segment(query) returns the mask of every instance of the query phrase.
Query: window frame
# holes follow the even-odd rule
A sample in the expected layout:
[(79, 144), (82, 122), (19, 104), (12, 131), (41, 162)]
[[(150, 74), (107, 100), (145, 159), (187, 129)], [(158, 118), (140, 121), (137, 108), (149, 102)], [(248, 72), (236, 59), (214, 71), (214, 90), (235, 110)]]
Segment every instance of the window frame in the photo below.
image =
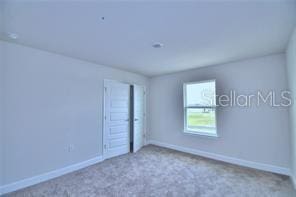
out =
[[(206, 83), (213, 82), (215, 83), (215, 96), (216, 94), (216, 79), (212, 79), (210, 80), (197, 81), (191, 82), (183, 83), (183, 105), (184, 123), (184, 128), (183, 133), (186, 134), (201, 136), (214, 137), (220, 137), (218, 136), (217, 125), (217, 105), (209, 106), (187, 106), (187, 85), (196, 84)], [(215, 109), (215, 134), (199, 131), (193, 130), (189, 130), (187, 126), (187, 110), (190, 109)], [(200, 130), (202, 129), (197, 129)]]

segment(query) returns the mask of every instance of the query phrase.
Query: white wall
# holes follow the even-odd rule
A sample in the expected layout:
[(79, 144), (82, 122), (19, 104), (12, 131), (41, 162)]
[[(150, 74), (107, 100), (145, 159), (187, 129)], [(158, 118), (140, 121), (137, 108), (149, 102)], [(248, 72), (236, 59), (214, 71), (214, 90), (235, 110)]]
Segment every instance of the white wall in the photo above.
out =
[(4, 151), (4, 141), (3, 137), (4, 137), (3, 133), (4, 125), (3, 106), (4, 96), (4, 56), (3, 45), (4, 44), (0, 43), (0, 185), (4, 184), (3, 183), (3, 172), (4, 174), (3, 166), (4, 162), (3, 164), (4, 155), (3, 157)]
[(290, 135), (288, 127), (288, 108), (272, 108), (268, 106), (264, 106), (248, 108), (232, 107), (219, 107), (217, 114), (217, 126), (219, 138), (212, 138), (197, 136), (183, 134), (183, 115), (182, 86), (184, 82), (216, 79), (217, 85), (217, 94), (228, 94), (230, 90), (234, 90), (241, 94), (256, 93), (256, 89), (265, 91), (274, 90), (278, 93), (287, 88), (285, 58), (285, 54), (279, 54), (260, 58), (197, 69), (179, 73), (156, 77), (151, 79), (150, 84), (150, 134), (149, 139), (178, 146), (180, 146), (236, 158), (259, 163), (272, 165), (285, 168), (290, 168)]
[[(295, 96), (296, 88), (296, 30), (295, 28), (294, 32), (291, 37), (287, 50), (287, 69), (288, 73), (289, 85), (290, 90), (294, 93), (294, 98), (296, 95)], [(296, 106), (294, 103), (290, 109), (290, 124), (292, 136), (291, 138), (292, 148), (292, 152), (291, 156), (292, 160), (292, 174), (294, 179), (294, 183), (296, 187), (296, 119)], [(295, 98), (294, 101), (295, 103)]]
[[(0, 43), (0, 186), (2, 185), (3, 181), (3, 156), (4, 152), (3, 150), (4, 146), (3, 133), (4, 125), (3, 127), (4, 122), (3, 109), (3, 103), (4, 97), (3, 93), (4, 87), (4, 57), (3, 44)], [(4, 2), (2, 1), (0, 1), (0, 35), (3, 31), (4, 33), (3, 29), (5, 25), (4, 22), (5, 21), (4, 18)], [(0, 192), (1, 194), (1, 190)]]
[[(102, 154), (102, 125), (103, 79), (112, 79), (145, 85), (148, 83), (148, 78), (139, 75), (86, 62), (47, 52), (5, 42), (0, 42), (3, 46), (6, 54), (5, 92), (6, 96), (5, 109), (5, 116), (6, 120), (4, 137), (6, 144), (4, 165), (5, 169), (4, 178), (4, 184), (6, 184), (73, 164), (90, 159)], [(67, 149), (70, 144), (74, 144), (74, 151), (69, 153)]]

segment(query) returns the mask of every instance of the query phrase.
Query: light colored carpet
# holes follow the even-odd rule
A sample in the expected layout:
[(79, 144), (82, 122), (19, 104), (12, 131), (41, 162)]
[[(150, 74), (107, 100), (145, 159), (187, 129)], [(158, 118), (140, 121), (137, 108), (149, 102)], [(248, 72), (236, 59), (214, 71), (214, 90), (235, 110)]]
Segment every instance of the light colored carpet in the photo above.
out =
[(288, 177), (237, 166), (171, 150), (155, 146), (150, 145), (145, 147), (135, 154), (128, 154), (110, 159), (95, 165), (28, 188), (12, 193), (6, 196), (44, 196), (48, 197), (63, 196), (79, 197), (86, 196), (138, 196), (142, 197), (149, 196), (174, 196), (178, 197), (187, 196), (216, 197), (238, 197), (242, 196), (249, 197), (276, 197), (294, 196), (291, 182)]

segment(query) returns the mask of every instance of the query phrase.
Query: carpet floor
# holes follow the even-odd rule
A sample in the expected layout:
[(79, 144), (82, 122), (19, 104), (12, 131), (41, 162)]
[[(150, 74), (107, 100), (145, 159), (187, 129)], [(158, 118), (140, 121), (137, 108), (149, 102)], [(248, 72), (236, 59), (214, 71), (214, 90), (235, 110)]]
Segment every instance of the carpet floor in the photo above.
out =
[(288, 177), (272, 173), (265, 172), (208, 159), (155, 146), (150, 145), (143, 148), (135, 154), (128, 154), (113, 158), (75, 172), (8, 194), (6, 196), (13, 197), (24, 196), (29, 197), (33, 196), (56, 197), (62, 196), (77, 197), (106, 196), (110, 197), (123, 196), (137, 196), (141, 197), (152, 196), (162, 197), (167, 196), (173, 196), (180, 197), (184, 196), (209, 197), (282, 197), (289, 197), (296, 196), (293, 190), (292, 185)]

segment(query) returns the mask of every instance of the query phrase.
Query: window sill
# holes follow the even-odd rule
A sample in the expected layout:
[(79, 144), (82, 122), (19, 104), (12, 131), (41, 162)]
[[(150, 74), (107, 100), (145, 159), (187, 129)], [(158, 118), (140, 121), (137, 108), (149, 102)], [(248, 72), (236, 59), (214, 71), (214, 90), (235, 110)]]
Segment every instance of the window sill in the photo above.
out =
[(188, 135), (195, 136), (199, 136), (212, 138), (216, 139), (214, 138), (219, 138), (218, 134), (213, 134), (201, 132), (186, 130), (185, 131), (184, 129), (183, 134)]

